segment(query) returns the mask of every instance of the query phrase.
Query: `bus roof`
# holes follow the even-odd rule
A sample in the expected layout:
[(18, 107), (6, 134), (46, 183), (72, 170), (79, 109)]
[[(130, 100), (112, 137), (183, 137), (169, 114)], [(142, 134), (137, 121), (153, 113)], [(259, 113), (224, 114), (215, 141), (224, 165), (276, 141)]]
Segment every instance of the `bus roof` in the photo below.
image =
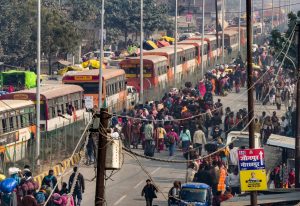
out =
[(33, 101), (23, 100), (1, 100), (0, 103), (0, 112), (14, 110), (20, 108), (21, 108), (32, 105), (34, 106), (34, 102)]
[[(143, 60), (147, 60), (152, 62), (155, 63), (165, 61), (167, 61), (167, 58), (165, 56), (151, 55), (146, 55), (148, 56), (143, 56)], [(140, 59), (139, 55), (138, 57), (131, 57), (124, 60), (124, 61), (129, 60), (140, 60)]]
[(224, 30), (224, 34), (231, 36), (236, 35), (239, 33), (235, 30)]
[[(203, 45), (202, 44), (202, 40), (194, 39), (188, 39), (178, 42), (178, 44), (197, 44), (199, 46)], [(204, 40), (204, 42), (203, 40), (204, 45), (208, 43)]]
[[(163, 47), (152, 50), (142, 52), (146, 55), (148, 54), (152, 55), (150, 54), (161, 53), (166, 53), (167, 55), (174, 54), (174, 47), (172, 44), (171, 46)], [(180, 52), (181, 50), (181, 48), (177, 47), (177, 52)]]
[[(104, 79), (109, 79), (117, 76), (124, 75), (126, 75), (125, 74), (124, 70), (120, 69), (104, 69), (102, 73)], [(92, 70), (82, 71), (69, 74), (66, 74), (63, 79), (64, 81), (65, 77), (78, 76), (91, 76), (98, 77), (99, 75), (99, 69), (94, 69)]]
[[(70, 94), (78, 92), (83, 92), (83, 89), (79, 86), (75, 85), (57, 84), (50, 84), (46, 85), (42, 85), (40, 89), (41, 96), (41, 100), (45, 100), (52, 99), (56, 97), (64, 96)], [(0, 99), (5, 99), (24, 100), (30, 100), (35, 101), (36, 99), (36, 89), (34, 88), (35, 89), (23, 90), (19, 91), (1, 96)]]

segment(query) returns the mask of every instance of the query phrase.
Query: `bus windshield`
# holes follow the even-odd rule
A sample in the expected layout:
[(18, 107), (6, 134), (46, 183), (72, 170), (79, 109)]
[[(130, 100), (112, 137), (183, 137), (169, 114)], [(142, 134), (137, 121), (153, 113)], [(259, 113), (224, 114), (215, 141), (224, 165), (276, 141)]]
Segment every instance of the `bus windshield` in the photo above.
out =
[(187, 188), (183, 188), (180, 193), (180, 199), (187, 202), (206, 202), (207, 196), (207, 190), (205, 189), (201, 189)]
[(77, 82), (78, 83), (72, 83), (70, 84), (74, 84), (82, 87), (84, 91), (85, 94), (98, 94), (99, 88), (99, 84), (97, 83), (83, 83), (85, 82), (81, 83)]

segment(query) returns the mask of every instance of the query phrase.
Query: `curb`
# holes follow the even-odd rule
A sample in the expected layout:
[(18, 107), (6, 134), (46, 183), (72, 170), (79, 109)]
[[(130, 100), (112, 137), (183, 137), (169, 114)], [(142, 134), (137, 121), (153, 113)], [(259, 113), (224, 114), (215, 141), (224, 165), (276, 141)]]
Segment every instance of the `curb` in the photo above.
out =
[[(77, 153), (71, 158), (73, 159), (69, 159), (69, 158), (64, 160), (53, 167), (50, 169), (53, 169), (54, 173), (54, 176), (58, 177), (60, 175), (68, 169), (70, 168), (79, 162), (81, 159), (82, 154), (81, 153)], [(48, 171), (45, 171), (40, 174), (34, 177), (34, 180), (39, 183), (40, 187), (41, 186), (43, 178), (48, 175)]]

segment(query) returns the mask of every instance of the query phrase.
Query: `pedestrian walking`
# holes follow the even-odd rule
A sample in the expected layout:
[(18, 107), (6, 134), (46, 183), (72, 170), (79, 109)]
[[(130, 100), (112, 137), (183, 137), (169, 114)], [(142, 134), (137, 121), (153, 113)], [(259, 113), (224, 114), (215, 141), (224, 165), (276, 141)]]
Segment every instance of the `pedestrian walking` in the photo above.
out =
[[(69, 179), (69, 191), (71, 191), (72, 185), (75, 184), (74, 190), (73, 193), (74, 202), (76, 206), (80, 206), (81, 205), (82, 197), (83, 192), (84, 194), (85, 188), (85, 184), (84, 179), (82, 174), (80, 172), (79, 174), (78, 169), (76, 166), (73, 168), (73, 172)], [(76, 180), (74, 180), (75, 176), (77, 172), (78, 172), (78, 175)]]
[(178, 205), (179, 196), (180, 190), (181, 189), (180, 182), (178, 181), (174, 181), (173, 186), (169, 191), (168, 196), (168, 206), (174, 206)]
[(28, 194), (23, 197), (21, 204), (21, 206), (38, 206), (38, 205), (37, 201), (33, 195), (33, 191), (28, 191)]
[(201, 156), (202, 149), (203, 145), (207, 144), (206, 143), (206, 140), (204, 132), (202, 131), (200, 126), (199, 126), (197, 131), (194, 134), (193, 138), (194, 148), (196, 149), (198, 148), (199, 153), (197, 153)]
[(93, 137), (93, 133), (90, 133), (89, 137), (88, 138), (88, 142), (86, 147), (87, 151), (87, 157), (88, 155), (87, 161), (87, 165), (92, 164), (93, 164), (95, 159), (95, 154), (94, 156), (96, 148), (96, 147)]
[(169, 156), (173, 156), (175, 151), (177, 141), (178, 142), (179, 142), (179, 138), (177, 134), (174, 130), (173, 127), (170, 132), (167, 133), (167, 139), (166, 137), (168, 144), (169, 152)]
[(46, 185), (52, 189), (54, 189), (55, 186), (55, 192), (58, 192), (58, 187), (56, 186), (57, 182), (57, 178), (54, 176), (54, 172), (51, 168), (51, 170), (49, 170), (48, 175), (44, 177), (42, 181), (42, 185)]
[(144, 187), (142, 191), (141, 196), (144, 196), (146, 201), (146, 206), (152, 206), (153, 200), (153, 199), (157, 198), (156, 192), (158, 191), (156, 187), (152, 184), (150, 179), (147, 179), (146, 181), (146, 185)]
[(190, 145), (191, 141), (191, 135), (189, 130), (185, 127), (183, 127), (183, 129), (180, 134), (180, 139), (182, 142), (182, 151), (185, 152), (187, 151)]

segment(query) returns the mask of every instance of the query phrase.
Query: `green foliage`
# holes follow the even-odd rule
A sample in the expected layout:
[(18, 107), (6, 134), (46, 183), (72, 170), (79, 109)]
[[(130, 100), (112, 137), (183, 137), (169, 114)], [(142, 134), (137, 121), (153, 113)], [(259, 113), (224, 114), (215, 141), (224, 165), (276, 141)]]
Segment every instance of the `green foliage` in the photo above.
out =
[[(0, 10), (0, 51), (2, 51), (0, 61), (3, 61), (8, 64), (26, 67), (34, 67), (35, 65), (36, 54), (37, 26), (37, 1), (33, 0), (2, 0)], [(56, 9), (50, 6), (42, 6), (41, 38), (42, 52), (49, 59), (54, 56), (61, 55), (73, 52), (79, 41), (79, 36), (75, 25), (66, 18), (64, 12), (61, 10)]]

